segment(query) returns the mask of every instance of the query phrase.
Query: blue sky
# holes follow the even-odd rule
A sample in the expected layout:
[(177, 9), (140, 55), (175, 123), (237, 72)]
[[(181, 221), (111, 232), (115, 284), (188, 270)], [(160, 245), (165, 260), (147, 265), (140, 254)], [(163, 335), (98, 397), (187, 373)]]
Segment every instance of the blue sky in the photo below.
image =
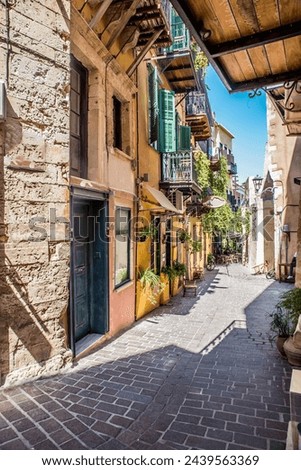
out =
[(250, 99), (247, 93), (229, 93), (211, 66), (209, 65), (206, 76), (206, 82), (209, 88), (208, 92), (212, 110), (216, 115), (216, 120), (227, 128), (235, 137), (233, 141), (233, 152), (238, 168), (238, 175), (240, 183), (244, 182), (248, 176), (262, 175), (264, 162), (265, 146), (267, 138), (265, 92), (259, 97)]

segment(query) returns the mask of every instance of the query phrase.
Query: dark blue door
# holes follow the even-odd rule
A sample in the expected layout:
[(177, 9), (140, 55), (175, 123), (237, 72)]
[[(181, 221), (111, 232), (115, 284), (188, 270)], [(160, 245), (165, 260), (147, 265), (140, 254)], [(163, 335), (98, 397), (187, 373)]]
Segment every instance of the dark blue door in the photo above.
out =
[(89, 268), (91, 235), (89, 232), (89, 204), (84, 202), (76, 202), (73, 207), (73, 211), (74, 221), (73, 225), (74, 243), (73, 251), (74, 259), (73, 265), (74, 271), (74, 318), (75, 340), (77, 340), (86, 335), (90, 332), (91, 305), (90, 292), (90, 275)]
[(106, 213), (106, 202), (76, 198), (73, 199), (72, 210), (73, 239), (72, 246), (72, 297), (73, 343), (91, 333), (105, 334), (108, 330), (108, 246), (105, 229)]

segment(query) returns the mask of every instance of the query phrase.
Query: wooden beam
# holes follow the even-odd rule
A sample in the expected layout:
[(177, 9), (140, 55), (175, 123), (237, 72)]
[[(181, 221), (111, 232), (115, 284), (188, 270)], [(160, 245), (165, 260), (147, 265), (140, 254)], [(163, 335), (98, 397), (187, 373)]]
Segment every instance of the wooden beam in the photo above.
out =
[(89, 5), (93, 8), (98, 4), (101, 3), (101, 0), (88, 0)]
[(188, 65), (182, 65), (181, 67), (177, 66), (172, 66), (168, 67), (163, 71), (166, 73), (172, 72), (180, 70), (184, 70), (191, 69), (191, 64), (186, 64)]
[(214, 45), (208, 47), (209, 52), (212, 58), (216, 58), (228, 54), (244, 50), (251, 48), (260, 46), (282, 40), (301, 35), (301, 21), (297, 22), (293, 23), (276, 28), (265, 31), (261, 31), (252, 35), (238, 38), (237, 39)]
[(109, 7), (113, 1), (114, 0), (103, 0), (103, 1), (99, 6), (99, 7), (95, 14), (92, 18), (89, 24), (89, 26), (92, 30), (96, 24), (102, 19)]
[(301, 80), (301, 69), (298, 70), (280, 73), (263, 77), (259, 77), (253, 80), (245, 81), (233, 84), (230, 93), (234, 92), (243, 91), (253, 90), (265, 87), (271, 85), (276, 84), (280, 84), (289, 81)]
[(131, 17), (135, 14), (137, 6), (138, 6), (141, 1), (142, 0), (133, 0), (131, 5), (125, 12), (117, 23), (114, 29), (111, 34), (111, 36), (106, 46), (109, 50), (111, 47), (123, 31), (125, 28)]
[(174, 78), (175, 79), (169, 78), (168, 81), (172, 83), (180, 82), (193, 81), (191, 80), (195, 81), (195, 76), (188, 76), (190, 77)]
[(157, 10), (157, 11), (150, 13), (145, 14), (142, 16), (137, 14), (132, 17), (130, 22), (133, 23), (141, 22), (142, 21), (148, 21), (154, 19), (160, 18), (161, 16), (160, 10)]
[(150, 13), (159, 10), (158, 4), (154, 4), (156, 5), (151, 5), (137, 8), (136, 12), (137, 16), (138, 14), (143, 15), (141, 14)]
[(128, 76), (131, 76), (143, 59), (147, 53), (151, 48), (164, 29), (164, 27), (162, 27), (154, 32), (153, 36), (149, 39), (147, 43), (138, 55), (127, 71)]
[(139, 29), (136, 29), (133, 35), (132, 34), (132, 39), (130, 40), (123, 46), (122, 51), (124, 53), (126, 53), (128, 50), (133, 49), (136, 47), (139, 39), (140, 33)]

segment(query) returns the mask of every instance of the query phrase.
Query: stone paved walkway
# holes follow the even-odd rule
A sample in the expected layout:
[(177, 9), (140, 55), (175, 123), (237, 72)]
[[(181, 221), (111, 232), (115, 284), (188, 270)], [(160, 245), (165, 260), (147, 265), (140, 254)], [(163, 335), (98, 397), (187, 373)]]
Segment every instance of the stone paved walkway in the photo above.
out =
[(288, 285), (266, 280), (264, 276), (251, 276), (241, 265), (230, 265), (228, 274), (224, 267), (206, 275), (206, 280), (200, 283), (197, 298), (179, 296), (144, 319), (94, 353), (83, 359), (70, 370), (55, 377), (35, 381), (19, 387), (3, 390), (0, 394), (0, 449), (218, 449), (284, 449), (289, 415), (289, 388), (291, 368), (268, 340), (268, 317), (281, 293), (288, 289)]

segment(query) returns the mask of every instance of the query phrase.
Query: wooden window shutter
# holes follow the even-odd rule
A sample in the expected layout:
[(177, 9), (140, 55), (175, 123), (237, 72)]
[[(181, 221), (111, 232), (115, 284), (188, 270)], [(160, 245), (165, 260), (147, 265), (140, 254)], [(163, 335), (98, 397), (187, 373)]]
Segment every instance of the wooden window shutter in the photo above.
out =
[(178, 112), (176, 109), (176, 116), (175, 121), (176, 127), (175, 131), (176, 139), (176, 150), (177, 152), (180, 148), (180, 117)]
[(190, 150), (191, 142), (191, 127), (189, 126), (180, 126), (179, 133), (179, 150)]
[(149, 143), (155, 143), (158, 139), (159, 121), (158, 123), (159, 114), (159, 110), (158, 87), (158, 81), (157, 68), (150, 66), (149, 69), (149, 77), (148, 81), (149, 91)]
[(182, 19), (173, 8), (172, 13), (172, 29), (173, 43), (171, 47), (172, 50), (174, 51), (188, 48), (190, 43), (190, 38), (189, 31)]
[(160, 122), (159, 131), (159, 152), (176, 152), (176, 125), (175, 102), (175, 92), (163, 89), (160, 89), (159, 94), (159, 124)]

